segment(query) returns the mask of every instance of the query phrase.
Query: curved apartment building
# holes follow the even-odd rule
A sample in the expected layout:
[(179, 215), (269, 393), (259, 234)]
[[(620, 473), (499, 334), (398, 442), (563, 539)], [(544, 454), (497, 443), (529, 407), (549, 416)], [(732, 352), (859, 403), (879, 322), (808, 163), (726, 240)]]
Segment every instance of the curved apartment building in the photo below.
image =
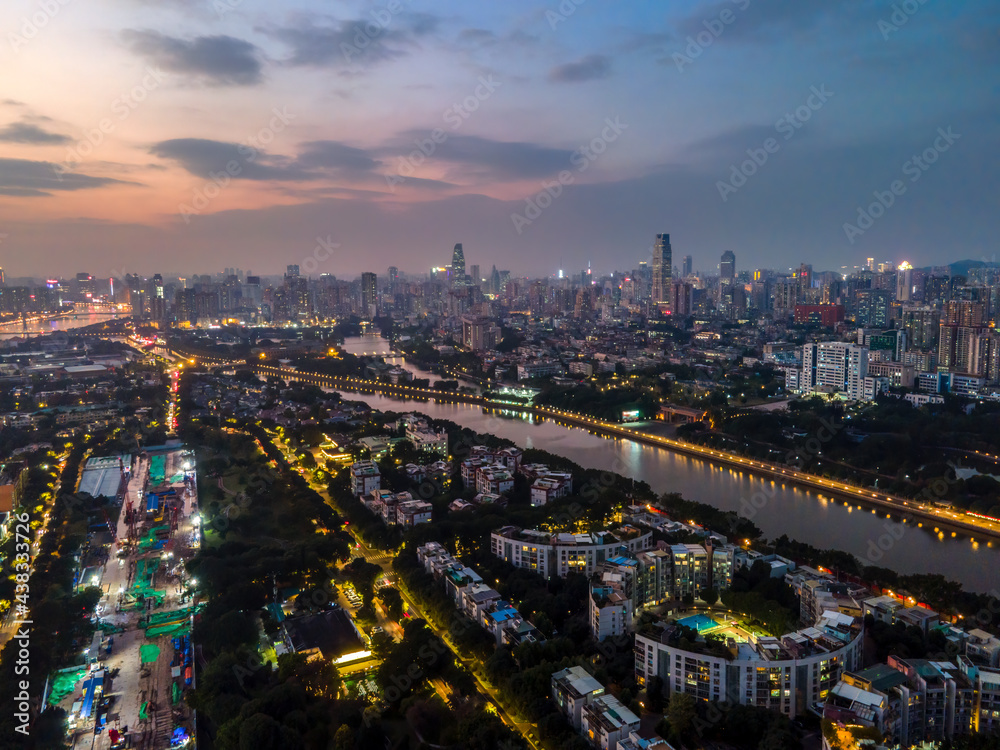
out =
[(760, 637), (740, 643), (733, 637), (726, 638), (727, 657), (717, 653), (685, 650), (668, 644), (674, 642), (669, 626), (659, 638), (637, 634), (635, 640), (636, 676), (641, 686), (654, 676), (661, 676), (667, 693), (689, 693), (698, 699), (758, 706), (794, 716), (804, 713), (810, 705), (823, 703), (844, 672), (862, 667), (863, 621), (859, 618), (827, 610), (812, 627), (807, 627), (780, 637)]

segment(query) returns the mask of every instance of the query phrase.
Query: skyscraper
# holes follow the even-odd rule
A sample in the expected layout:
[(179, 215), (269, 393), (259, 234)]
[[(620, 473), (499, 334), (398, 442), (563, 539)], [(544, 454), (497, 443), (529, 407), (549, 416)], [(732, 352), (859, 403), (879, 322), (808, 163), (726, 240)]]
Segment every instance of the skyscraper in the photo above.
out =
[(452, 274), (453, 284), (458, 285), (464, 285), (466, 273), (464, 251), (461, 243), (457, 243), (454, 247), (452, 265)]
[(691, 255), (686, 255), (683, 260), (682, 271), (682, 276), (687, 277), (691, 276), (693, 272), (693, 260)]
[(654, 246), (652, 260), (652, 283), (651, 300), (652, 304), (668, 311), (670, 307), (672, 265), (672, 251), (670, 243), (669, 234), (657, 234)]
[(735, 277), (735, 254), (731, 251), (727, 251), (722, 254), (720, 264), (720, 284), (726, 285), (734, 283)]
[(299, 265), (295, 264), (295, 265), (290, 264), (286, 266), (286, 277), (298, 277), (300, 274), (300, 270)]
[(363, 272), (361, 276), (361, 301), (362, 313), (372, 318), (377, 315), (377, 274), (373, 272)]

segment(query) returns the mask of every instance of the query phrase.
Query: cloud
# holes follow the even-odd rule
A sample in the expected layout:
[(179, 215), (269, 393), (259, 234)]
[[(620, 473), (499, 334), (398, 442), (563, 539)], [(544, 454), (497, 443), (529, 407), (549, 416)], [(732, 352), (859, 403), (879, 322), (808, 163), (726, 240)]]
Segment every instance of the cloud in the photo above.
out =
[(608, 57), (597, 54), (592, 54), (584, 57), (579, 60), (554, 67), (549, 73), (549, 80), (553, 82), (568, 83), (583, 82), (607, 77), (611, 72), (611, 61)]
[(300, 152), (295, 158), (265, 153), (245, 145), (199, 138), (183, 138), (158, 142), (150, 150), (154, 155), (175, 161), (191, 174), (208, 179), (214, 174), (226, 173), (236, 179), (290, 181), (309, 181), (346, 175), (355, 176), (373, 171), (380, 163), (363, 150), (332, 140), (313, 141), (302, 144)]
[(886, 8), (885, 4), (871, 0), (757, 0), (716, 0), (700, 6), (677, 24), (679, 37), (696, 36), (718, 21), (724, 12), (732, 17), (721, 35), (717, 34), (719, 41), (741, 41), (765, 43), (794, 34), (811, 30), (820, 25), (826, 30), (832, 27), (841, 29), (864, 23), (873, 23)]
[(428, 14), (410, 13), (403, 18), (390, 17), (385, 24), (376, 22), (371, 18), (353, 19), (321, 23), (318, 18), (292, 26), (260, 29), (266, 34), (290, 47), (292, 53), (285, 63), (296, 66), (351, 68), (361, 65), (367, 67), (406, 56), (419, 47), (419, 39), (434, 32), (438, 28), (439, 18)]
[(296, 163), (305, 168), (323, 168), (340, 169), (354, 171), (370, 171), (379, 166), (380, 162), (372, 158), (366, 151), (336, 141), (323, 140), (301, 143), (302, 149), (296, 159)]
[[(570, 167), (571, 150), (554, 148), (526, 142), (503, 142), (476, 136), (452, 135), (439, 148), (433, 157), (442, 161), (472, 167), (488, 176), (501, 179), (519, 179), (548, 177)], [(426, 137), (426, 132), (412, 131), (400, 137), (409, 145), (414, 137)]]
[(0, 194), (14, 196), (24, 196), (37, 197), (50, 195), (49, 191), (73, 191), (101, 187), (111, 184), (136, 184), (110, 178), (98, 177), (64, 171), (64, 166), (49, 162), (18, 159), (0, 158)]
[(48, 132), (33, 124), (24, 122), (10, 124), (0, 130), (0, 141), (5, 142), (29, 144), (56, 144), (69, 142), (71, 139), (67, 136), (60, 134)]
[(479, 44), (489, 44), (497, 42), (497, 35), (492, 31), (480, 28), (467, 28), (460, 31), (458, 37), (460, 42)]
[(192, 40), (185, 40), (152, 31), (126, 30), (123, 37), (133, 51), (169, 71), (181, 74), (190, 74), (212, 85), (253, 85), (262, 81), (262, 68), (259, 49), (249, 42), (225, 35), (196, 37)]
[(150, 149), (151, 153), (162, 158), (174, 160), (191, 174), (208, 179), (214, 174), (228, 174), (234, 178), (254, 180), (267, 180), (310, 179), (309, 175), (300, 169), (288, 166), (288, 160), (277, 157), (271, 157), (248, 146), (207, 139), (191, 138), (180, 138), (159, 142)]

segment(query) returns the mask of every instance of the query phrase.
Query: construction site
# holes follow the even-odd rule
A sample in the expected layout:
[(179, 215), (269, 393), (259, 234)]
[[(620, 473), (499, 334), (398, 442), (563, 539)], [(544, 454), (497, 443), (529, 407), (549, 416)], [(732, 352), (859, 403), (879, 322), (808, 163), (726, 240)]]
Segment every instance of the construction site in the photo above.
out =
[(103, 534), (111, 539), (103, 568), (86, 570), (80, 585), (99, 585), (104, 595), (97, 607), (97, 627), (92, 644), (82, 653), (82, 663), (52, 677), (47, 703), (67, 710), (72, 748), (157, 750), (174, 747), (194, 747), (196, 717), (184, 701), (184, 694), (196, 685), (191, 630), (199, 611), (196, 581), (189, 577), (183, 564), (198, 551), (201, 537), (194, 456), (179, 446), (142, 452), (133, 460), (130, 475), (122, 471), (123, 489), (117, 525), (109, 523)]

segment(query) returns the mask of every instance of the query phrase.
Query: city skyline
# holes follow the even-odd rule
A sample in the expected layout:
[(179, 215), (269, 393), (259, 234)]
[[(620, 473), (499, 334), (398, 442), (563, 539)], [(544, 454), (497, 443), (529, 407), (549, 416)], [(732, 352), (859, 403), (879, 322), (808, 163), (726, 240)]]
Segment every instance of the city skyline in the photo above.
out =
[[(170, 2), (152, 11), (124, 0), (104, 0), (86, 18), (70, 3), (47, 14), (27, 0), (10, 6), (3, 54), (13, 74), (0, 109), (2, 264), (17, 276), (43, 276), (69, 253), (97, 276), (120, 276), (141, 266), (136, 256), (159, 255), (195, 272), (234, 264), (276, 274), (289, 261), (309, 257), (320, 240), (331, 244), (325, 268), (360, 274), (375, 256), (379, 266), (431, 265), (460, 236), (469, 252), (531, 276), (652, 253), (652, 234), (668, 227), (680, 252), (709, 259), (731, 249), (750, 267), (787, 267), (805, 257), (889, 257), (929, 266), (947, 246), (952, 257), (993, 259), (998, 221), (981, 197), (997, 188), (997, 176), (982, 166), (997, 160), (996, 101), (982, 94), (996, 85), (997, 56), (988, 31), (997, 21), (997, 8), (985, 2), (914, 5), (912, 14), (869, 2), (846, 7), (761, 0), (607, 10), (589, 3), (542, 6), (519, 2), (497, 9), (401, 3), (329, 7), (307, 0), (274, 9), (258, 1)], [(53, 52), (82, 51), (72, 71), (55, 66)], [(752, 86), (731, 78), (735, 64)], [(800, 51), (823, 28), (822, 42)]]

